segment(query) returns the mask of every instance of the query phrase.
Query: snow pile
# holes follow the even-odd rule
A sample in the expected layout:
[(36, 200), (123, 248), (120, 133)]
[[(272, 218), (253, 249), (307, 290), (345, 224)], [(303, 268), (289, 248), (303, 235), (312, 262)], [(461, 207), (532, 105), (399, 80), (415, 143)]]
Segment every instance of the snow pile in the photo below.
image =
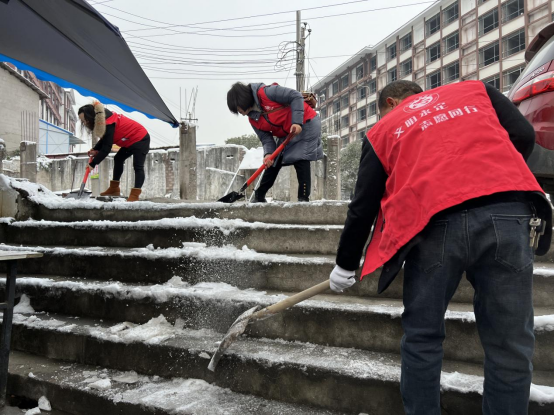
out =
[(138, 325), (128, 322), (116, 325), (109, 328), (108, 333), (103, 329), (91, 331), (91, 335), (104, 339), (108, 339), (112, 341), (128, 343), (137, 342), (143, 342), (149, 344), (158, 344), (170, 338), (174, 338), (179, 329), (169, 323), (163, 315), (160, 316), (152, 319), (143, 325)]
[(14, 307), (13, 312), (14, 313), (20, 314), (29, 313), (35, 313), (35, 311), (31, 305), (30, 300), (28, 296), (22, 293), (19, 303)]
[(263, 163), (263, 158), (264, 154), (263, 147), (259, 147), (257, 148), (252, 148), (246, 151), (243, 159), (240, 164), (239, 169), (258, 169)]
[(542, 316), (535, 316), (534, 319), (534, 327), (535, 331), (539, 332), (548, 331), (554, 331), (554, 315), (544, 315)]
[(45, 396), (41, 396), (38, 401), (38, 405), (39, 409), (46, 411), (51, 411), (52, 409), (51, 405), (49, 401)]

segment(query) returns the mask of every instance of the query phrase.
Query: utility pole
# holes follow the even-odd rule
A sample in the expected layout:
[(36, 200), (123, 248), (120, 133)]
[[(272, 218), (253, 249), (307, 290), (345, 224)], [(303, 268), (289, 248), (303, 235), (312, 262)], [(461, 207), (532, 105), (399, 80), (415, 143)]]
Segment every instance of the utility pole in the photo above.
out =
[(296, 73), (295, 71), (296, 79), (296, 89), (301, 92), (304, 90), (304, 77), (305, 47), (305, 26), (306, 25), (302, 26), (301, 21), (301, 12), (299, 9), (296, 13), (296, 46), (297, 54)]

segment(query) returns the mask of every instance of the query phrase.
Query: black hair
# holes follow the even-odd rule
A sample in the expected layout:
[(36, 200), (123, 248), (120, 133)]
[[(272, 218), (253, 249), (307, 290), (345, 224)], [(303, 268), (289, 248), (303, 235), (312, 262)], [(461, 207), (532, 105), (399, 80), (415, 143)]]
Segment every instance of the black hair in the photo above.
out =
[(240, 82), (236, 82), (227, 93), (227, 102), (229, 110), (234, 114), (238, 114), (238, 110), (239, 106), (242, 110), (246, 110), (254, 106), (255, 102), (250, 84), (247, 85)]
[(414, 82), (402, 80), (398, 80), (386, 85), (379, 95), (378, 105), (380, 110), (386, 108), (387, 104), (386, 99), (389, 97), (397, 99), (402, 100), (409, 96), (423, 92), (422, 88), (418, 84)]
[[(78, 116), (82, 113), (84, 114), (85, 123), (81, 123), (81, 128), (85, 127), (90, 131), (94, 130), (95, 122), (95, 116), (96, 116), (94, 107), (91, 103), (83, 106), (78, 109)], [(105, 109), (106, 118), (110, 117), (112, 114), (111, 110)]]

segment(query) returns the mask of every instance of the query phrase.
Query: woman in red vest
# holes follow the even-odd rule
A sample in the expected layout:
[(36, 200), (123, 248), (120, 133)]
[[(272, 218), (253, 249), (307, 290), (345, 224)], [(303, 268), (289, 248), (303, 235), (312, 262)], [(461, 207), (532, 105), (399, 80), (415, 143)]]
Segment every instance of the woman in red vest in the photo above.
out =
[(135, 173), (135, 185), (126, 201), (131, 202), (138, 201), (145, 178), (144, 163), (150, 148), (150, 137), (146, 129), (137, 122), (107, 109), (99, 102), (95, 103), (83, 106), (77, 112), (82, 123), (92, 134), (93, 138), (100, 138), (97, 144), (87, 153), (94, 158), (90, 164), (92, 169), (104, 160), (111, 151), (114, 144), (120, 147), (114, 158), (113, 178), (108, 189), (99, 195), (105, 196), (121, 196), (119, 181), (123, 173), (125, 160), (133, 155), (133, 165)]
[[(299, 183), (298, 194), (298, 202), (308, 202), (311, 190), (311, 184), (310, 161), (315, 161), (323, 158), (323, 150), (321, 138), (321, 120), (317, 113), (305, 101), (300, 92), (274, 84), (267, 86), (262, 83), (245, 84), (238, 82), (232, 86), (227, 95), (228, 107), (232, 113), (248, 116), (249, 121), (262, 143), (264, 150), (264, 162), (268, 168), (264, 173), (254, 197), (253, 202), (266, 202), (265, 196), (267, 192), (273, 185), (282, 166), (294, 165)], [(273, 137), (278, 137), (279, 144), (286, 138), (289, 133), (295, 133), (296, 137), (292, 139), (282, 153), (274, 162), (268, 158), (276, 149), (278, 145)]]

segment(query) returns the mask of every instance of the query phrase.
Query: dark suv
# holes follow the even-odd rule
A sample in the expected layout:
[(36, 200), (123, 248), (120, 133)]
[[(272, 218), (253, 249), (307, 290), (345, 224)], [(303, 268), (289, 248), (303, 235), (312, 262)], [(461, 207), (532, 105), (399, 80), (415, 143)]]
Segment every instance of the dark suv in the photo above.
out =
[(554, 23), (551, 23), (540, 31), (538, 35), (531, 41), (525, 53), (526, 67), (510, 90), (508, 96), (526, 118), (534, 127), (536, 134), (536, 145), (532, 154), (527, 162), (530, 168), (545, 191), (554, 196), (554, 50)]

